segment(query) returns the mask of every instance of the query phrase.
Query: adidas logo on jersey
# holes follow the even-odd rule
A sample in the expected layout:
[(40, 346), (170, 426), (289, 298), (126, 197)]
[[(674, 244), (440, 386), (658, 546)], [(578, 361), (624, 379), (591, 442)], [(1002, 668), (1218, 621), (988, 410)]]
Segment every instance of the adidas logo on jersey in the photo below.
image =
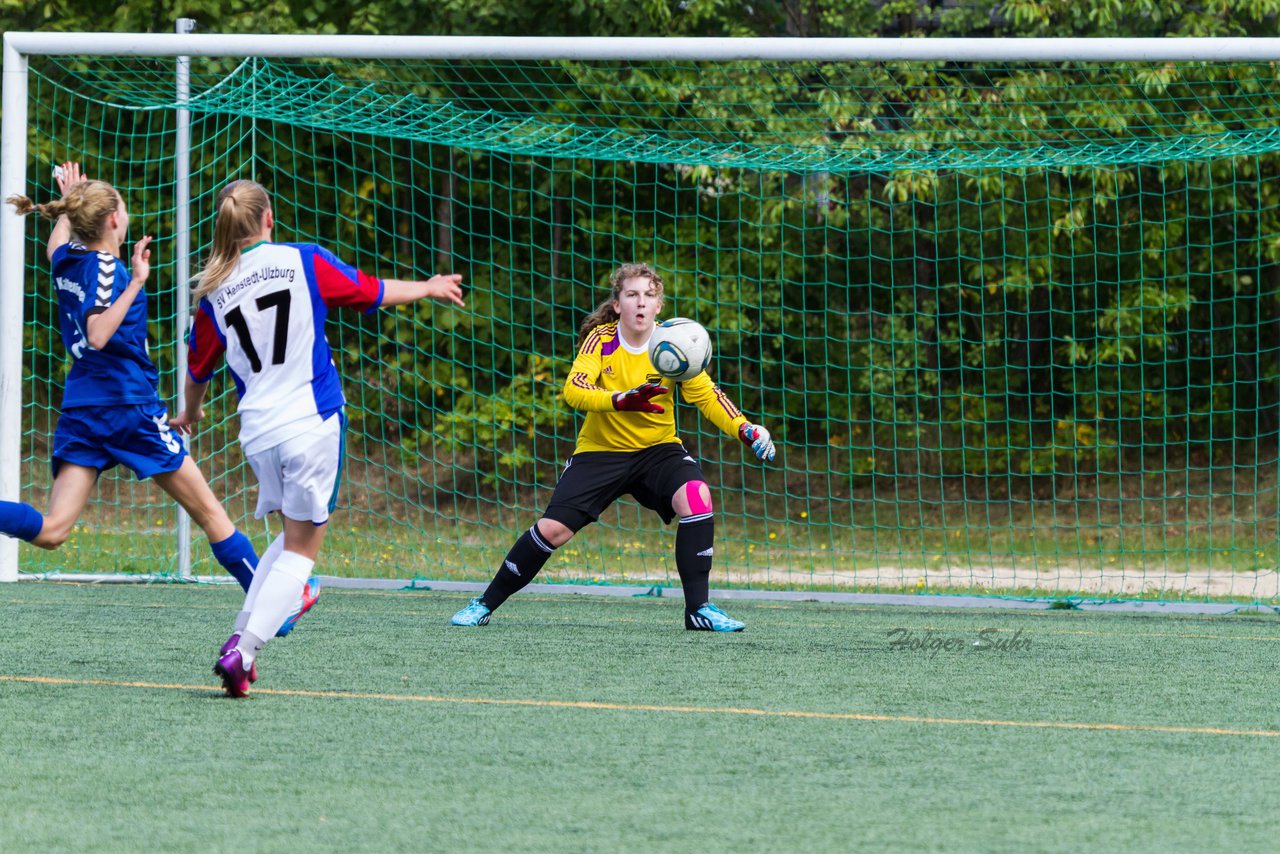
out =
[(702, 557), (712, 557), (714, 553), (714, 546), (707, 549), (698, 553), (697, 556)]
[(508, 560), (504, 560), (504, 564), (507, 569), (517, 576), (521, 576), (520, 572), (517, 565), (512, 561)]
[(607, 375), (614, 375), (614, 370), (612, 365), (608, 365), (603, 369), (602, 374)]

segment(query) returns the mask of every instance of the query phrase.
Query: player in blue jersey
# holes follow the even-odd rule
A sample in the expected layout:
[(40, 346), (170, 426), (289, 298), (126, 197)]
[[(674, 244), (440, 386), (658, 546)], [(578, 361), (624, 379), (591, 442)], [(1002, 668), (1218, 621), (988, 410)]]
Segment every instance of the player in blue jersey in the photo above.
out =
[[(51, 550), (63, 544), (84, 509), (100, 473), (123, 463), (140, 479), (151, 478), (184, 508), (209, 537), (215, 558), (247, 590), (259, 560), (249, 539), (234, 526), (169, 422), (169, 413), (158, 397), (158, 372), (149, 357), (147, 334), (148, 300), (144, 286), (150, 275), (150, 236), (143, 236), (134, 246), (130, 265), (121, 260), (121, 250), (130, 220), (123, 198), (110, 183), (85, 178), (78, 163), (68, 162), (54, 170), (62, 198), (39, 206), (23, 195), (8, 198), (21, 216), (35, 211), (56, 222), (46, 248), (58, 300), (61, 337), (72, 360), (54, 438), (52, 461), (54, 477), (47, 514), (23, 502), (0, 501), (0, 532)], [(301, 599), (280, 630), (286, 632), (311, 603)]]
[(343, 457), (344, 401), (341, 384), (323, 329), (328, 309), (344, 306), (367, 312), (428, 298), (463, 306), (459, 275), (437, 275), (426, 281), (383, 280), (359, 271), (316, 245), (271, 242), (275, 221), (267, 191), (255, 182), (244, 180), (230, 182), (218, 195), (213, 245), (206, 265), (197, 278), (198, 305), (191, 333), (185, 410), (171, 424), (184, 431), (200, 420), (207, 385), (224, 357), (239, 394), (240, 444), (259, 482), (258, 518), (277, 511), (283, 518), (283, 533), (269, 545), (214, 669), (231, 697), (244, 697), (255, 678), (257, 655), (310, 577), (338, 494)]

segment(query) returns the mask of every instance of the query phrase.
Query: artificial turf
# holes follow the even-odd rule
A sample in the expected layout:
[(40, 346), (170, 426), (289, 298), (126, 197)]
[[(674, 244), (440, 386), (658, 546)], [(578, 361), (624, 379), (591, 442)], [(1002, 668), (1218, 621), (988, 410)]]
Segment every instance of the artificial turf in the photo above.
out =
[[(1270, 849), (1274, 843), (1274, 794), (1280, 787), (1280, 715), (1274, 670), (1280, 624), (1275, 616), (1189, 617), (724, 601), (725, 610), (749, 624), (745, 634), (683, 632), (677, 600), (524, 594), (510, 601), (480, 630), (446, 625), (466, 594), (329, 590), (290, 637), (270, 644), (261, 658), (262, 676), (248, 700), (224, 699), (210, 669), (240, 601), (233, 589), (179, 585), (80, 585), (28, 582), (0, 587), (0, 726), (6, 795), (0, 799), (0, 850), (582, 850), (1147, 850)], [(973, 648), (984, 628), (998, 640), (1017, 648)], [(893, 646), (907, 632), (925, 648)]]

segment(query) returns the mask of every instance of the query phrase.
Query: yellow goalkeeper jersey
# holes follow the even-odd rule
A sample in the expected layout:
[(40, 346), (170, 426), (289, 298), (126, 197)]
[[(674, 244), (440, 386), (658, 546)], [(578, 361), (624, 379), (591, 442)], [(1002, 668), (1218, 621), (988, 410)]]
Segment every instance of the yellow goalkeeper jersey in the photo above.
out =
[(631, 389), (648, 381), (659, 381), (669, 388), (676, 385), (682, 398), (695, 405), (720, 429), (736, 439), (739, 427), (748, 420), (705, 372), (679, 384), (658, 375), (649, 360), (647, 343), (635, 349), (624, 341), (615, 323), (606, 323), (594, 328), (584, 341), (571, 367), (563, 394), (569, 406), (587, 413), (578, 436), (575, 452), (640, 450), (660, 444), (680, 441), (675, 432), (674, 394), (656, 397), (652, 401), (665, 407), (662, 413), (627, 412), (614, 410), (612, 399), (614, 393)]

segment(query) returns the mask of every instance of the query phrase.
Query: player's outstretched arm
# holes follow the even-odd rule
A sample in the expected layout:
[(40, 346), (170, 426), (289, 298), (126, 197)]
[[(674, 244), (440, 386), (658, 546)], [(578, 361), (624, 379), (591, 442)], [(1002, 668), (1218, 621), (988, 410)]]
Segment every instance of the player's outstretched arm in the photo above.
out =
[(150, 269), (150, 254), (149, 245), (152, 239), (151, 235), (145, 235), (135, 245), (131, 261), (132, 277), (127, 287), (113, 303), (105, 309), (88, 317), (86, 324), (86, 338), (91, 348), (99, 350), (106, 346), (123, 321), (128, 310), (149, 277)]
[(204, 417), (203, 403), (208, 389), (209, 382), (200, 383), (188, 376), (185, 380), (185, 406), (184, 411), (168, 421), (170, 428), (178, 431), (184, 435), (190, 435), (194, 426)]
[(389, 279), (384, 280), (384, 290), (381, 306), (392, 306), (405, 304), (427, 298), (442, 302), (450, 302), (459, 307), (466, 307), (462, 298), (461, 275), (455, 274), (438, 274), (425, 281), (405, 281)]
[(776, 454), (775, 446), (768, 431), (764, 427), (751, 423), (721, 389), (704, 372), (680, 384), (686, 400), (696, 405), (704, 415), (728, 435), (735, 435), (752, 449), (759, 460), (772, 461)]

